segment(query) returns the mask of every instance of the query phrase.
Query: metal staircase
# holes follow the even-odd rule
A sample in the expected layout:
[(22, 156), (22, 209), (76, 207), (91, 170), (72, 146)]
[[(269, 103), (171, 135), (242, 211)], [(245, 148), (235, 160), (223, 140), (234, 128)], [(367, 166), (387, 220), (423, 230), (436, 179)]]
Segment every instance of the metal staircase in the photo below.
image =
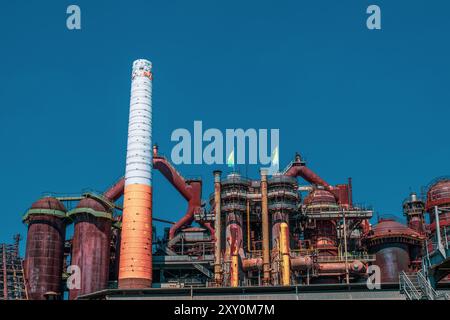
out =
[[(174, 256), (178, 256), (178, 254), (169, 248), (171, 247), (176, 243), (181, 240), (181, 239), (183, 235), (179, 232), (175, 237), (168, 242), (167, 246), (164, 247), (164, 250), (167, 255)], [(192, 261), (192, 266), (205, 275), (209, 278), (213, 278), (213, 273), (207, 268), (201, 264), (197, 263), (194, 262), (196, 261)], [(191, 257), (188, 257), (189, 261), (190, 263), (191, 261)]]
[(407, 300), (450, 300), (450, 296), (445, 293), (438, 293), (431, 285), (427, 279), (421, 271), (414, 273), (407, 273), (402, 271), (399, 276), (400, 293), (404, 294)]

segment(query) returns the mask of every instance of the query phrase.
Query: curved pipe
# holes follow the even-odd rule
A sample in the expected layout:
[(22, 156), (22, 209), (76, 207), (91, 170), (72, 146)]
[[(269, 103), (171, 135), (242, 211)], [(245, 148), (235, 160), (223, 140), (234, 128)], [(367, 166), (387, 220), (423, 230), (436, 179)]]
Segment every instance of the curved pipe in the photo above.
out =
[[(176, 233), (180, 228), (193, 222), (195, 213), (201, 209), (201, 192), (202, 186), (201, 181), (186, 181), (170, 163), (166, 158), (158, 155), (158, 147), (154, 145), (153, 152), (153, 168), (161, 172), (162, 174), (188, 202), (188, 208), (186, 214), (170, 228), (169, 235), (169, 240), (173, 239)], [(204, 226), (211, 232), (211, 224), (207, 225), (200, 223)], [(212, 232), (210, 237), (214, 238), (214, 232)]]
[(114, 202), (120, 198), (123, 195), (124, 191), (125, 181), (125, 177), (121, 177), (118, 181), (105, 192), (104, 192), (103, 196), (109, 200), (113, 202)]
[(330, 191), (334, 189), (334, 187), (329, 184), (311, 170), (305, 166), (300, 164), (296, 164), (294, 163), (285, 174), (285, 175), (295, 177), (301, 177), (310, 183), (322, 186), (326, 189)]
[(214, 227), (213, 227), (211, 222), (206, 222), (200, 221), (200, 224), (204, 227), (209, 230), (211, 237), (211, 241), (215, 241), (216, 237), (215, 239), (215, 231)]
[(169, 240), (173, 239), (173, 238), (178, 230), (185, 225), (189, 225), (193, 222), (195, 213), (200, 210), (201, 206), (201, 193), (202, 185), (201, 181), (192, 181), (187, 183), (186, 184), (186, 188), (189, 192), (188, 209), (185, 215), (170, 228), (169, 235)]
[[(161, 172), (162, 174), (188, 202), (188, 208), (186, 214), (170, 228), (169, 235), (169, 240), (173, 239), (176, 233), (182, 226), (191, 224), (194, 219), (194, 215), (201, 207), (201, 181), (195, 181), (187, 182), (170, 163), (165, 157), (158, 156), (157, 151), (157, 147), (153, 147), (153, 168)], [(124, 189), (125, 179), (121, 178), (120, 180), (104, 193), (104, 196), (112, 201), (115, 201), (123, 195)], [(212, 239), (214, 237), (214, 230), (210, 223), (200, 223), (210, 231)]]
[(188, 202), (192, 196), (190, 192), (190, 187), (185, 180), (176, 170), (164, 157), (158, 156), (154, 156), (153, 161), (153, 168), (161, 172), (162, 174), (176, 189)]

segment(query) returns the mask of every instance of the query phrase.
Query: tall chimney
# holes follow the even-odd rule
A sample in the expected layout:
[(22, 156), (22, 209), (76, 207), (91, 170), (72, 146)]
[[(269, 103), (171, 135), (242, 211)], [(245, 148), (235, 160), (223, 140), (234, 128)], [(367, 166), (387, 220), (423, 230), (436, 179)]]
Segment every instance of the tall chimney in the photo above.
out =
[(140, 59), (133, 62), (127, 150), (123, 212), (122, 221), (119, 278), (119, 288), (146, 288), (152, 286), (152, 99), (152, 64), (149, 60)]
[(214, 173), (214, 192), (215, 214), (215, 261), (214, 265), (215, 285), (220, 287), (222, 284), (222, 258), (221, 260), (222, 252), (222, 243), (221, 208), (221, 171), (217, 169)]
[(267, 177), (267, 172), (264, 168), (261, 171), (261, 194), (262, 226), (263, 248), (263, 285), (270, 285), (270, 260), (269, 227), (268, 204)]

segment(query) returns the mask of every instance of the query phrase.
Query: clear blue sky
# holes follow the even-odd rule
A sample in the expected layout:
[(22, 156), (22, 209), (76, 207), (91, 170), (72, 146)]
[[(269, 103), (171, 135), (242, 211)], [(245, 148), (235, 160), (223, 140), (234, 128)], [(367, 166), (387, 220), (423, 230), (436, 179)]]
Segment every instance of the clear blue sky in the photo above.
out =
[[(411, 190), (418, 190), (435, 177), (449, 174), (450, 152), (448, 131), (450, 114), (450, 66), (449, 23), (450, 1), (349, 1), (237, 1), (233, 0), (157, 1), (22, 1), (1, 1), (0, 8), (0, 132), (1, 204), (0, 242), (10, 242), (13, 233), (27, 234), (20, 217), (43, 192), (78, 193), (85, 188), (103, 190), (124, 173), (129, 99), (131, 62), (137, 58), (148, 58), (154, 63), (154, 141), (159, 144), (161, 153), (169, 154), (173, 144), (169, 136), (175, 128), (192, 128), (194, 120), (202, 120), (205, 128), (280, 128), (280, 165), (286, 165), (297, 150), (305, 156), (311, 169), (333, 184), (345, 182), (348, 176), (354, 177), (354, 201), (370, 204), (380, 213), (401, 214), (401, 203)], [(187, 204), (156, 171), (154, 177), (154, 216), (175, 220), (184, 214)], [(212, 171), (215, 167), (192, 165), (177, 168), (187, 175), (201, 175), (205, 181), (203, 196), (205, 200), (212, 190)], [(366, 7), (371, 4), (380, 5), (382, 12), (382, 31), (370, 31), (365, 27)], [(66, 30), (66, 7), (77, 3), (82, 9), (82, 31)], [(249, 173), (256, 177), (257, 167), (248, 167)]]

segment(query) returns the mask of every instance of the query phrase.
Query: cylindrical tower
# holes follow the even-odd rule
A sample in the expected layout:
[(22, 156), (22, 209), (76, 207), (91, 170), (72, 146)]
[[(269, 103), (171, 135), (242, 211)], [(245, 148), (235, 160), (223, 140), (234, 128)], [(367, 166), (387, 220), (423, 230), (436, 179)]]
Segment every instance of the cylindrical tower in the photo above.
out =
[[(439, 180), (432, 184), (427, 193), (426, 210), (429, 214), (430, 220), (430, 230), (433, 237), (436, 237), (436, 224), (435, 213), (434, 209), (437, 205), (439, 213), (439, 225), (441, 229), (442, 229), (450, 225), (450, 178), (444, 178)], [(444, 234), (443, 230), (441, 230), (441, 234)], [(436, 238), (433, 242), (437, 242)]]
[(339, 210), (336, 199), (332, 193), (326, 190), (315, 189), (304, 199), (305, 211), (307, 215), (310, 213), (322, 213), (325, 217), (315, 220), (315, 226), (308, 231), (314, 247), (318, 250), (320, 256), (335, 256), (338, 254), (336, 221), (327, 218), (326, 213), (330, 211), (335, 212)]
[(414, 230), (390, 218), (382, 218), (374, 228), (363, 238), (363, 242), (367, 246), (369, 253), (376, 255), (376, 259), (375, 264), (379, 266), (381, 270), (381, 282), (398, 282), (400, 272), (404, 271), (408, 272), (410, 270), (411, 258), (411, 252), (415, 252), (422, 244), (424, 237)]
[(426, 230), (425, 229), (425, 219), (424, 221), (425, 203), (421, 199), (417, 197), (417, 194), (413, 192), (403, 203), (403, 212), (407, 219), (408, 226), (412, 229), (420, 233), (424, 234)]
[[(243, 255), (243, 216), (246, 212), (247, 195), (250, 184), (249, 180), (245, 179), (239, 173), (230, 173), (221, 183), (221, 210), (225, 218), (225, 256), (227, 262), (232, 260), (234, 254), (234, 259), (236, 259), (238, 254)], [(232, 229), (234, 233), (234, 240), (232, 240)], [(230, 277), (230, 284), (232, 284), (232, 277)], [(235, 246), (234, 251), (233, 250), (233, 241)]]
[(74, 232), (72, 244), (72, 256), (71, 265), (75, 265), (80, 268), (81, 276), (81, 287), (70, 290), (69, 299), (75, 299), (79, 296), (108, 288), (110, 253), (110, 247), (112, 227), (112, 214), (110, 209), (104, 204), (97, 199), (89, 198), (84, 198), (78, 203), (77, 207), (69, 212), (68, 215), (74, 222)]
[(125, 181), (123, 218), (122, 225), (119, 276), (119, 288), (140, 288), (151, 287), (152, 281), (152, 151), (152, 63), (147, 60), (140, 59), (133, 62), (129, 121)]
[(34, 300), (44, 300), (46, 293), (53, 292), (60, 297), (62, 292), (62, 277), (64, 254), (65, 228), (66, 209), (60, 201), (52, 197), (45, 197), (35, 202), (27, 212), (23, 220), (28, 226), (26, 250), (24, 265), (27, 288), (29, 299)]
[(271, 255), (272, 261), (271, 265), (272, 283), (273, 285), (277, 285), (285, 280), (281, 277), (282, 271), (280, 268), (282, 257), (280, 251), (280, 238), (281, 226), (284, 222), (288, 227), (289, 221), (289, 216), (293, 213), (297, 211), (299, 200), (299, 194), (297, 191), (298, 185), (295, 177), (287, 176), (280, 174), (274, 174), (268, 181), (268, 205), (269, 215), (271, 218), (271, 246), (272, 250)]
[[(440, 238), (440, 243), (443, 244), (450, 242), (450, 187), (450, 178), (440, 178), (432, 183), (427, 193), (426, 210), (429, 213), (430, 223), (429, 229), (430, 233), (428, 241), (428, 252), (432, 254), (434, 251), (438, 250), (439, 236)], [(450, 275), (448, 275), (441, 281), (450, 282)], [(436, 282), (443, 276), (441, 275), (435, 277)], [(436, 217), (438, 217), (439, 222), (436, 221)]]
[(272, 248), (279, 248), (280, 227), (283, 222), (289, 224), (289, 215), (297, 210), (298, 200), (299, 202), (299, 195), (297, 191), (297, 182), (295, 177), (286, 176), (284, 175), (273, 175), (268, 181), (268, 208), (272, 224)]

